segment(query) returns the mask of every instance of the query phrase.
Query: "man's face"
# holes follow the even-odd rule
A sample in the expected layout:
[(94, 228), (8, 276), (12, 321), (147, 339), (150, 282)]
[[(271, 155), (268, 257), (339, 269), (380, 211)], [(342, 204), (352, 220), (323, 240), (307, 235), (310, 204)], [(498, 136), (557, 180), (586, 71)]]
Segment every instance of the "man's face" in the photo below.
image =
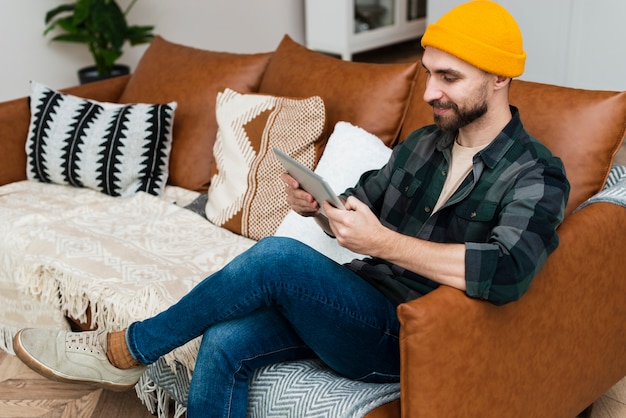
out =
[(424, 95), (424, 100), (433, 107), (434, 115), (434, 121), (441, 130), (453, 132), (478, 120), (488, 112), (489, 84), (488, 74), (477, 68), (451, 55), (437, 49), (427, 47), (422, 58), (422, 63), (428, 73), (429, 77)]

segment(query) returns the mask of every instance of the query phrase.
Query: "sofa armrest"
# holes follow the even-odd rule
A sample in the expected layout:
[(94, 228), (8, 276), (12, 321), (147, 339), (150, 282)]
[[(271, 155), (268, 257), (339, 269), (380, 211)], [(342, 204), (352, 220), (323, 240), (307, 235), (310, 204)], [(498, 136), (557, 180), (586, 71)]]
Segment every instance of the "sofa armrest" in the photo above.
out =
[[(26, 159), (25, 146), (30, 120), (30, 113), (27, 97), (17, 99), (0, 103), (0, 185), (26, 179)], [(82, 97), (101, 101), (116, 102), (120, 96), (130, 76), (123, 76), (102, 81), (73, 87), (63, 90), (64, 92)]]
[(28, 102), (26, 98), (22, 98), (0, 103), (0, 185), (2, 185), (26, 179), (26, 164), (25, 143), (29, 124), (30, 114), (28, 106)]
[(607, 203), (595, 203), (567, 217), (559, 229), (561, 244), (551, 256), (526, 295), (516, 302), (500, 307), (466, 297), (463, 292), (443, 286), (426, 296), (399, 306), (398, 312), (402, 326), (401, 337), (402, 381), (401, 400), (403, 417), (472, 417), (495, 416), (520, 417), (574, 417), (626, 374), (626, 314), (624, 268), (624, 255), (626, 251), (626, 208)]

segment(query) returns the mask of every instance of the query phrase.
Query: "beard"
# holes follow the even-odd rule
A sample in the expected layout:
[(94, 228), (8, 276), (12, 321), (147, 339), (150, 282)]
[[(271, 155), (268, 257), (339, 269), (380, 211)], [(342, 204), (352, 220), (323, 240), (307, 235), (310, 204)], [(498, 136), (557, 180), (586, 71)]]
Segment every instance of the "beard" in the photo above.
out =
[(452, 110), (452, 114), (446, 116), (434, 115), (434, 119), (435, 123), (439, 129), (445, 132), (456, 132), (461, 128), (475, 121), (487, 113), (488, 109), (488, 104), (484, 100), (478, 103), (474, 104), (470, 107), (461, 109), (455, 102), (443, 102), (439, 100), (435, 100), (428, 103), (430, 106)]
[(455, 103), (451, 101), (446, 102), (439, 100), (434, 100), (429, 102), (430, 106), (452, 110), (449, 115), (443, 116), (434, 114), (434, 119), (435, 123), (440, 130), (453, 133), (458, 132), (459, 129), (470, 124), (480, 118), (488, 112), (488, 104), (487, 100), (488, 92), (488, 86), (486, 81), (477, 89), (476, 99), (465, 107), (461, 108)]

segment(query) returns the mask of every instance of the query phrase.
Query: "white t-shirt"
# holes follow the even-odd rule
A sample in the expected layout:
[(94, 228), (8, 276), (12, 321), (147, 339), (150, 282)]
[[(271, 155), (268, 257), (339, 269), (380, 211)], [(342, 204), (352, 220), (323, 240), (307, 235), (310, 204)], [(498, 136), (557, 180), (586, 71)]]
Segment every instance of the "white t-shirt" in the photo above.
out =
[(473, 156), (487, 146), (483, 145), (475, 147), (466, 147), (462, 146), (455, 141), (452, 150), (452, 160), (450, 165), (448, 174), (441, 193), (433, 211), (433, 213), (440, 209), (443, 205), (452, 195), (457, 189), (472, 169), (473, 165)]

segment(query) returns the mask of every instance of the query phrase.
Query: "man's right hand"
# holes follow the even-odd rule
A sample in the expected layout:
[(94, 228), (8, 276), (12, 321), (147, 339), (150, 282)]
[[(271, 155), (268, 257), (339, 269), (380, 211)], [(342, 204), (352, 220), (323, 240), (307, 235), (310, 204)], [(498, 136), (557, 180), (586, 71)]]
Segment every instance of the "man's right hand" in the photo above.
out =
[(293, 210), (301, 216), (310, 217), (320, 215), (320, 206), (311, 194), (301, 188), (299, 182), (287, 173), (283, 173), (281, 176), (281, 180), (285, 183), (285, 191), (287, 195), (287, 201), (291, 208)]

